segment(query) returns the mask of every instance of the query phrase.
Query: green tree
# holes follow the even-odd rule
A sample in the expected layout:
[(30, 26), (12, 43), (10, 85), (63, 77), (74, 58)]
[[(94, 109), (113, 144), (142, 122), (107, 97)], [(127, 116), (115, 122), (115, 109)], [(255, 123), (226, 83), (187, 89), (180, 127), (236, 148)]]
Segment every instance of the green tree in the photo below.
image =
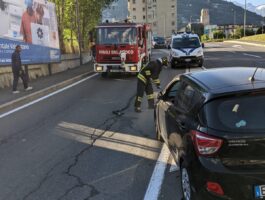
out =
[(201, 36), (201, 41), (204, 42), (208, 41), (209, 40), (209, 36), (206, 34), (205, 34)]
[(223, 31), (219, 30), (213, 32), (214, 39), (221, 39), (225, 38), (225, 35)]
[(70, 43), (72, 53), (76, 51), (75, 47), (78, 43), (78, 24), (80, 27), (80, 37), (81, 45), (82, 49), (86, 49), (88, 47), (89, 39), (89, 34), (99, 22), (101, 17), (101, 11), (116, 0), (78, 0), (79, 10), (79, 16), (76, 16), (76, 0), (52, 0), (50, 1), (56, 4), (56, 10), (58, 22), (58, 28), (60, 40), (60, 46), (63, 53), (67, 52), (66, 51), (66, 43)]

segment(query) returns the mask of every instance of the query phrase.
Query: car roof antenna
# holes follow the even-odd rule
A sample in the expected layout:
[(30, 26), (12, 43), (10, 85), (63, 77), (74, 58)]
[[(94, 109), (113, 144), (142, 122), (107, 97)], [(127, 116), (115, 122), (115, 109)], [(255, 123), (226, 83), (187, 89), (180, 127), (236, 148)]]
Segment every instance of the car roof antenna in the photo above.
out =
[(253, 74), (249, 79), (252, 83), (253, 82), (256, 80), (255, 77), (257, 70), (261, 67), (258, 66), (257, 61), (254, 61), (254, 65), (256, 69), (255, 70)]
[(253, 74), (249, 79), (252, 83), (253, 82), (255, 81), (255, 75), (259, 67), (256, 67), (256, 68)]

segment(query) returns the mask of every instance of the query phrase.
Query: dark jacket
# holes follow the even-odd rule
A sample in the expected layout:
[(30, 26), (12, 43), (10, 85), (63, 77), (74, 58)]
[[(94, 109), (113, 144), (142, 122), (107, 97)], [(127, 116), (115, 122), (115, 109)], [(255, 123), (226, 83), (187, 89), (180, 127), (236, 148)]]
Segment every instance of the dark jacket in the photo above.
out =
[(140, 80), (145, 84), (152, 79), (154, 83), (158, 86), (160, 86), (160, 84), (159, 75), (162, 69), (162, 65), (157, 61), (152, 61), (148, 63), (147, 66), (143, 67), (139, 73), (137, 77)]
[(94, 45), (91, 47), (92, 55), (95, 59), (96, 55), (96, 45)]
[(12, 55), (12, 68), (13, 72), (17, 72), (21, 70), (22, 68), (22, 66), (20, 54), (18, 51), (14, 51), (14, 53)]

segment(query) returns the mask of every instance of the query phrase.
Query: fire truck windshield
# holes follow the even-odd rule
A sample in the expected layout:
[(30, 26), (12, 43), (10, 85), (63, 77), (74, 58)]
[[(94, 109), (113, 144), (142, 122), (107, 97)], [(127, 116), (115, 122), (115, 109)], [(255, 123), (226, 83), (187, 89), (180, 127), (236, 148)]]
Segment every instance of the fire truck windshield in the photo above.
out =
[(136, 29), (137, 28), (131, 27), (102, 27), (97, 29), (97, 44), (101, 45), (108, 44), (126, 44), (133, 45), (137, 44)]

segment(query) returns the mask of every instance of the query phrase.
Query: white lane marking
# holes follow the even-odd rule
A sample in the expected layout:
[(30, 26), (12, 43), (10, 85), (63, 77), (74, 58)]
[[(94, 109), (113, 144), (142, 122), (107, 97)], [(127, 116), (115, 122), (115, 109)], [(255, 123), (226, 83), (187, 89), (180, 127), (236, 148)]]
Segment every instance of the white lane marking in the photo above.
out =
[(95, 75), (92, 75), (81, 80), (77, 82), (67, 86), (63, 88), (49, 94), (33, 101), (31, 102), (16, 108), (0, 115), (0, 119), (12, 114), (21, 110), (30, 106), (46, 99), (57, 94), (62, 92), (79, 84), (94, 77), (95, 76), (99, 75), (97, 74), (93, 74)]
[(190, 72), (194, 72), (206, 70), (206, 68), (202, 66), (201, 68), (186, 68), (186, 73)]
[(179, 167), (176, 163), (173, 157), (171, 155), (171, 163), (170, 161), (171, 165), (171, 166), (169, 170), (170, 174), (172, 172), (179, 171), (180, 168)]
[(165, 53), (169, 53), (169, 50), (163, 49), (161, 49), (159, 50)]
[(207, 43), (206, 42), (205, 47), (215, 48), (213, 47), (221, 47), (221, 45), (220, 44), (216, 44)]
[(242, 48), (242, 46), (240, 45), (234, 45), (231, 47), (236, 48)]
[(160, 154), (158, 159), (154, 170), (144, 198), (144, 200), (157, 200), (159, 196), (160, 192), (164, 177), (165, 171), (168, 163), (169, 155), (170, 157), (170, 152), (166, 144), (163, 144), (163, 146)]
[(242, 54), (244, 55), (257, 58), (262, 58), (262, 57), (255, 55), (244, 53)]

